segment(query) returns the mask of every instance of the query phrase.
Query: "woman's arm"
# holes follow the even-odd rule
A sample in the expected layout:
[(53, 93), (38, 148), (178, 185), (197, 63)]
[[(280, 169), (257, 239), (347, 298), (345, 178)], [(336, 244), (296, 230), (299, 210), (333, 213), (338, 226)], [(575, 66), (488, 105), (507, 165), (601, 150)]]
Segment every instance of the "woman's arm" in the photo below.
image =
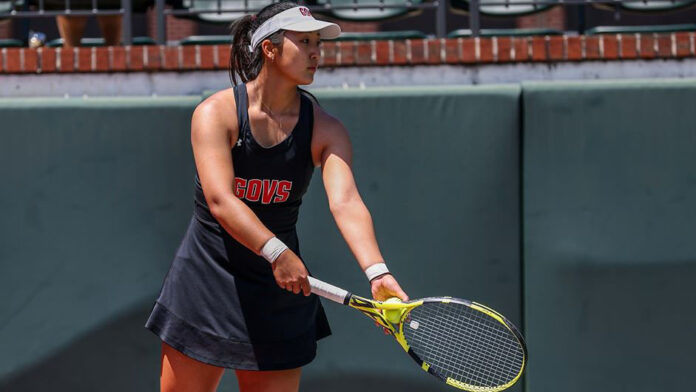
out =
[[(329, 203), (330, 210), (342, 235), (358, 262), (363, 271), (374, 264), (385, 262), (378, 246), (370, 213), (360, 197), (351, 169), (352, 149), (348, 134), (345, 128), (339, 121), (318, 109), (318, 113), (315, 129), (315, 162), (320, 162), (323, 180)], [(408, 297), (401, 289), (391, 274), (386, 274), (371, 280), (372, 296), (380, 301), (395, 296), (408, 301)]]
[[(215, 218), (233, 238), (255, 253), (260, 254), (262, 248), (274, 235), (258, 218), (251, 209), (234, 194), (234, 171), (231, 153), (232, 146), (238, 135), (238, 128), (236, 116), (228, 114), (236, 112), (230, 109), (228, 92), (222, 92), (215, 95), (199, 105), (193, 114), (191, 128), (191, 140), (195, 162), (202, 188), (211, 213)], [(302, 291), (308, 296), (310, 292), (306, 269), (297, 255), (288, 248), (272, 264), (274, 275), (279, 286), (295, 293)]]

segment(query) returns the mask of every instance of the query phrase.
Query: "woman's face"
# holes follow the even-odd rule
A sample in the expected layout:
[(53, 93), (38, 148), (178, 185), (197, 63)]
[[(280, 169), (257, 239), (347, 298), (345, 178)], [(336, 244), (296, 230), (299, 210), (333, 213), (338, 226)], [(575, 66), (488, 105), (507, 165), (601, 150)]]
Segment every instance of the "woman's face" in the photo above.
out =
[(276, 54), (277, 56), (271, 63), (276, 67), (280, 73), (298, 85), (307, 85), (312, 83), (318, 66), (320, 54), (320, 36), (319, 32), (301, 32), (285, 31), (284, 38), (281, 50)]

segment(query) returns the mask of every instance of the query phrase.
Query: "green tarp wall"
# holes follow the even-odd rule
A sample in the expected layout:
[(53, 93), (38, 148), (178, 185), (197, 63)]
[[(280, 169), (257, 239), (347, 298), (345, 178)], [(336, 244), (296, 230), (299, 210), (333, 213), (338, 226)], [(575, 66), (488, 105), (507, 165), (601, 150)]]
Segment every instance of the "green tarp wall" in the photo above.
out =
[[(189, 118), (200, 97), (189, 98), (125, 99), (18, 100), (1, 102), (0, 168), (3, 181), (0, 203), (5, 210), (0, 237), (2, 264), (0, 316), (0, 391), (40, 391), (50, 384), (52, 390), (77, 391), (156, 390), (159, 376), (159, 340), (142, 327), (193, 209), (193, 167), (189, 138)], [(481, 88), (407, 89), (316, 93), (327, 110), (344, 121), (351, 134), (354, 150), (355, 172), (361, 193), (372, 212), (383, 253), (411, 296), (448, 295), (479, 299), (520, 323), (519, 196), (519, 86)], [(401, 391), (445, 390), (449, 388), (422, 372), (391, 338), (383, 334), (360, 314), (329, 303), (325, 304), (335, 335), (319, 343), (319, 358), (305, 369), (302, 391), (384, 390), (384, 382)], [(341, 239), (329, 212), (320, 177), (317, 172), (302, 208), (299, 230), (303, 255), (315, 275), (368, 296), (370, 287)], [(226, 375), (220, 390), (236, 390), (235, 379)]]
[[(525, 329), (531, 356), (527, 376), (513, 391), (640, 391), (690, 388), (686, 373), (696, 362), (692, 309), (696, 300), (696, 81), (524, 84), (503, 86), (315, 91), (325, 108), (348, 126), (354, 149), (354, 168), (361, 193), (372, 213), (381, 247), (393, 271), (411, 296), (450, 295), (474, 299), (494, 307)], [(0, 391), (75, 391), (158, 390), (159, 341), (142, 327), (192, 211), (192, 162), (188, 128), (191, 112), (201, 97), (0, 100), (0, 204), (3, 208), (0, 243)], [(450, 391), (420, 370), (401, 349), (360, 314), (326, 302), (335, 335), (319, 343), (319, 358), (305, 369), (301, 391)], [(365, 295), (370, 290), (329, 215), (320, 177), (316, 172), (300, 217), (299, 230), (303, 255), (315, 275)], [(219, 390), (236, 391), (234, 377), (226, 374)]]
[(532, 358), (527, 375), (529, 392), (554, 391), (649, 391), (694, 390), (688, 376), (696, 365), (696, 318), (692, 311), (696, 305), (696, 81), (644, 82), (523, 84), (524, 123), (523, 176), (524, 224), (523, 235), (526, 332)]

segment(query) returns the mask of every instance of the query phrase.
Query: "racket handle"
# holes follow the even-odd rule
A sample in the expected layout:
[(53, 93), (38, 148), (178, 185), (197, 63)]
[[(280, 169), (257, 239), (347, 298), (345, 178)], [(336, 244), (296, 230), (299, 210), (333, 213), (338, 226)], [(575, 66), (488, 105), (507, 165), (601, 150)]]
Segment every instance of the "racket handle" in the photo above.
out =
[(317, 279), (310, 276), (308, 278), (311, 288), (312, 293), (328, 299), (341, 304), (347, 304), (351, 294), (347, 291), (335, 286)]

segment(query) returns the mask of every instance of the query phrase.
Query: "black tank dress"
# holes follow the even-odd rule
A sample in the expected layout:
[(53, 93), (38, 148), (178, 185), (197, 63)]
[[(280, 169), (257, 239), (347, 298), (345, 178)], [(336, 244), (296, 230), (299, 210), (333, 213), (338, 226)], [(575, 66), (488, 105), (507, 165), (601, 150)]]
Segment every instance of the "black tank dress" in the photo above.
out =
[[(196, 174), (194, 212), (186, 233), (178, 249), (146, 326), (166, 343), (190, 357), (220, 367), (249, 370), (279, 370), (300, 367), (312, 361), (316, 354), (316, 341), (331, 334), (323, 308), (315, 295), (296, 295), (277, 286), (269, 263), (233, 239), (211, 214), (204, 197), (199, 179)], [(313, 108), (310, 99), (301, 94), (299, 121), (290, 135), (282, 142), (269, 148), (260, 146), (252, 135), (248, 118), (246, 85), (234, 86), (240, 137), (232, 151), (235, 174), (235, 192), (273, 233), (299, 256), (300, 250), (295, 227), (302, 198), (308, 187), (312, 174), (311, 143), (313, 124)]]

